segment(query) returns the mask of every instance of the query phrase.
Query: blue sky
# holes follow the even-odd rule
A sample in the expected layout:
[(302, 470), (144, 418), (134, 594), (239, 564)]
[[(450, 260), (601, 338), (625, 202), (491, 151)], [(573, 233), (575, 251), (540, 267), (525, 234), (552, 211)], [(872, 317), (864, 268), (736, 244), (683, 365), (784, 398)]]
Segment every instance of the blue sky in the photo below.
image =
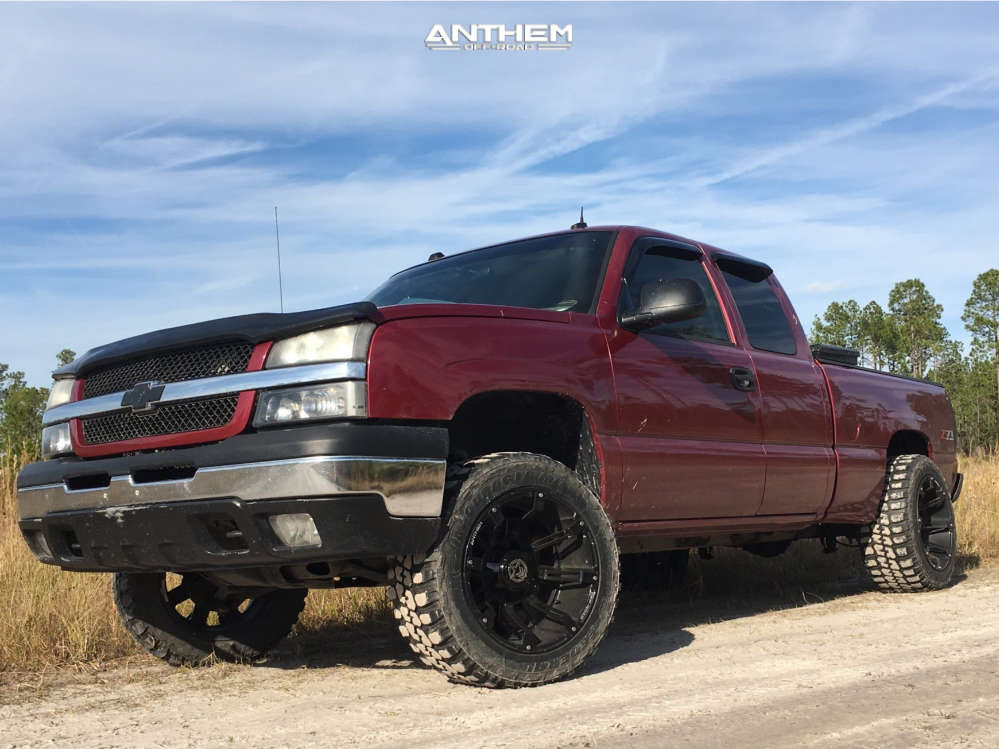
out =
[[(454, 251), (567, 226), (584, 203), (590, 223), (638, 223), (689, 236), (771, 262), (806, 322), (834, 299), (885, 300), (893, 282), (919, 276), (943, 305), (951, 334), (962, 339), (961, 308), (977, 273), (999, 264), (999, 5), (860, 4), (258, 5), (2, 5), (0, 19), (0, 358), (45, 385), (57, 350), (86, 348), (147, 330), (219, 316), (277, 309), (272, 206), (280, 207), (286, 310), (304, 309), (360, 299), (391, 272), (423, 260), (431, 250)], [(433, 23), (572, 23), (575, 46), (558, 52), (430, 52), (422, 42)]]

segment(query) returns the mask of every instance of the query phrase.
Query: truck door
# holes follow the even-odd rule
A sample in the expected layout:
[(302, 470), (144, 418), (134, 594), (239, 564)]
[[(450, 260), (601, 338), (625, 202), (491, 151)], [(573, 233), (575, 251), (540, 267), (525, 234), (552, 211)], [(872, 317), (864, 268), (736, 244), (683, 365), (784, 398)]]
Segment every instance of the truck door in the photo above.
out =
[(831, 407), (824, 377), (814, 362), (792, 308), (768, 266), (739, 259), (718, 257), (716, 263), (738, 311), (755, 368), (762, 405), (763, 438), (766, 455), (766, 477), (763, 501), (758, 511), (759, 515), (818, 514), (828, 506), (834, 485), (835, 469)]
[(708, 304), (705, 313), (696, 319), (662, 325), (636, 333), (617, 327), (608, 338), (614, 373), (623, 464), (622, 504), (617, 519), (624, 521), (721, 518), (754, 515), (762, 500), (764, 475), (760, 403), (752, 378), (752, 361), (746, 351), (736, 345), (713, 282), (705, 271), (703, 253), (694, 246), (654, 237), (637, 238), (625, 266), (619, 300), (619, 311), (629, 311), (637, 305), (642, 284), (678, 278), (693, 279), (700, 287)]

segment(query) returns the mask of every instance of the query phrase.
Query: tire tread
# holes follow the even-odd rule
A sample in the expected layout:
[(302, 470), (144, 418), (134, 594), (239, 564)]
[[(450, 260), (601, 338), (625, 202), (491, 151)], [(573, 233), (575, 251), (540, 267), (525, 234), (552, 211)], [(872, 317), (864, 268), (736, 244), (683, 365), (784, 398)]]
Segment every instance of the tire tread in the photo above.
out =
[[(400, 633), (421, 662), (443, 673), (452, 682), (488, 688), (535, 686), (557, 680), (571, 673), (576, 666), (558, 667), (532, 672), (530, 679), (517, 680), (501, 677), (486, 670), (468, 655), (459, 644), (442, 610), (440, 585), (442, 560), (439, 545), (428, 556), (408, 555), (396, 559), (388, 574), (390, 597)], [(472, 459), (450, 470), (446, 484), (445, 509), (452, 510), (461, 488), (474, 473), (488, 469), (502, 459), (512, 457), (525, 457), (550, 460), (530, 453), (496, 452)], [(583, 660), (593, 653), (604, 636), (602, 632), (586, 653)], [(611, 606), (616, 606), (616, 588)]]
[(877, 588), (889, 592), (917, 592), (939, 588), (942, 584), (929, 573), (917, 547), (921, 542), (917, 535), (913, 515), (917, 513), (916, 498), (910, 496), (914, 474), (926, 468), (927, 463), (935, 469), (935, 465), (925, 455), (907, 454), (895, 457), (889, 464), (886, 473), (884, 494), (878, 517), (861, 531), (864, 568), (869, 579)]

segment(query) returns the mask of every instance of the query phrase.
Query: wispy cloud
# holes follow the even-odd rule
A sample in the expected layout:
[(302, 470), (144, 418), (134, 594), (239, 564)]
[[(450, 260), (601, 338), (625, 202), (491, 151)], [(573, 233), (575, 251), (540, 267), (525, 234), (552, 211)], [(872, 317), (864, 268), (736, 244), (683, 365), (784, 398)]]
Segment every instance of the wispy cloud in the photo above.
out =
[(868, 115), (852, 119), (832, 127), (820, 131), (796, 142), (770, 149), (746, 159), (708, 180), (707, 185), (714, 185), (746, 175), (758, 169), (772, 165), (787, 158), (867, 132), (899, 118), (910, 115), (943, 102), (955, 95), (972, 89), (986, 88), (999, 78), (999, 68), (992, 68), (967, 79), (949, 84), (898, 106), (886, 107)]
[(849, 284), (845, 281), (839, 280), (827, 281), (811, 282), (805, 286), (804, 291), (809, 294), (828, 294), (849, 288)]
[(265, 142), (213, 137), (196, 137), (180, 135), (146, 136), (133, 134), (126, 137), (115, 137), (101, 144), (100, 149), (111, 158), (120, 159), (132, 170), (138, 165), (145, 164), (151, 168), (168, 169), (194, 165), (213, 160), (228, 158), (264, 150), (268, 146)]

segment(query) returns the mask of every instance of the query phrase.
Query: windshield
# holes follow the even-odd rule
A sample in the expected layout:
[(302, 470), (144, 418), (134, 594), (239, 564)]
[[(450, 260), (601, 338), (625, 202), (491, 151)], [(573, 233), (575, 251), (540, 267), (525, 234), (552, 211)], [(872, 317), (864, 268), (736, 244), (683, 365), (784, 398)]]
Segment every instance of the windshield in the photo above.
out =
[(591, 312), (613, 233), (609, 231), (575, 232), (514, 242), (456, 255), (405, 270), (392, 277), (369, 296), (368, 300), (379, 306), (426, 303), (459, 303), (522, 307), (547, 310)]

